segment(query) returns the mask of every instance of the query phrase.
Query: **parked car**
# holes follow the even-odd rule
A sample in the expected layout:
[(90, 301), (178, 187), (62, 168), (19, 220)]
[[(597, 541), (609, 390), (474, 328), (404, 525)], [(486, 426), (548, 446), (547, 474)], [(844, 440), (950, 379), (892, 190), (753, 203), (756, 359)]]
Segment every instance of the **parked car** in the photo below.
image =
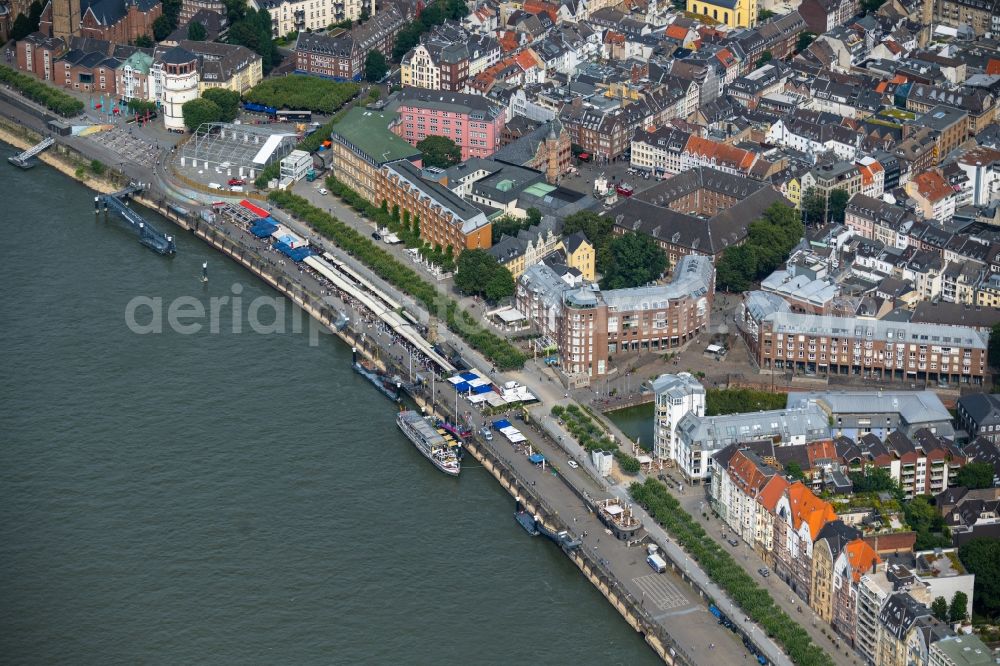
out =
[(568, 460), (568, 466), (573, 469), (576, 469), (580, 466), (573, 460)]
[(479, 430), (481, 436), (488, 441), (491, 441), (493, 438), (492, 432), (489, 427), (484, 427)]
[(245, 180), (237, 178), (231, 178), (228, 182), (228, 186), (240, 186), (245, 185)]
[(768, 577), (770, 573), (767, 567), (762, 567), (758, 569), (758, 573), (760, 573), (760, 575), (764, 577)]
[(240, 193), (244, 192), (244, 186), (240, 185), (234, 185), (229, 187), (229, 191), (232, 192)]
[(727, 539), (729, 544), (735, 547), (739, 544), (738, 540), (734, 538)]
[(371, 237), (375, 240), (377, 241), (382, 239), (382, 236), (377, 232), (372, 232)]
[(324, 188), (319, 188), (318, 190), (319, 194), (324, 196), (328, 194), (329, 194), (328, 190)]

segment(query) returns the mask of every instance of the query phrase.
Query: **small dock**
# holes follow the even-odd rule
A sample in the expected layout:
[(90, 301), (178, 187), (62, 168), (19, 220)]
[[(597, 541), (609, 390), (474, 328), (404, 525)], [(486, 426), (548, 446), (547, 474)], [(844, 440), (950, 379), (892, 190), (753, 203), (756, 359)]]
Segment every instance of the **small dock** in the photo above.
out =
[(31, 159), (55, 143), (54, 138), (48, 137), (37, 144), (17, 155), (9, 157), (8, 161), (18, 167), (24, 169), (28, 169), (34, 166), (35, 162)]
[(142, 191), (143, 187), (141, 183), (133, 183), (121, 191), (95, 197), (95, 215), (99, 214), (102, 204), (106, 217), (110, 208), (126, 221), (133, 230), (138, 234), (140, 243), (145, 246), (162, 255), (173, 255), (176, 251), (176, 245), (173, 236), (162, 233), (150, 224), (138, 213), (128, 206), (128, 201), (132, 195)]

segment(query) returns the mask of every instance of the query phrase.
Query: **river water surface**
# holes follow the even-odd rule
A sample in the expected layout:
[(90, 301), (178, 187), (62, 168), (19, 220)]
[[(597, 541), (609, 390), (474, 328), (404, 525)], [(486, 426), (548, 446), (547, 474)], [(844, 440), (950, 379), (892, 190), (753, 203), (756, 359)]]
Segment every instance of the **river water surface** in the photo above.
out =
[[(163, 258), (142, 247), (120, 221), (94, 220), (92, 192), (42, 165), (23, 173), (0, 159), (5, 240), (0, 246), (3, 381), (0, 387), (0, 651), (5, 663), (44, 664), (382, 664), (654, 664), (656, 657), (553, 544), (526, 535), (513, 519), (513, 501), (473, 460), (457, 481), (435, 471), (396, 430), (391, 404), (349, 369), (350, 349), (328, 336), (312, 347), (305, 332), (280, 335), (235, 334), (231, 309), (221, 310), (218, 332), (135, 334), (125, 324), (126, 307), (135, 296), (162, 297), (164, 313), (174, 298), (228, 296), (239, 283), (245, 303), (274, 293), (248, 273), (189, 235), (179, 232), (177, 257)], [(199, 282), (202, 260), (209, 261), (209, 284)], [(149, 217), (164, 230), (174, 231), (164, 219)], [(291, 329), (291, 307), (282, 319)]]

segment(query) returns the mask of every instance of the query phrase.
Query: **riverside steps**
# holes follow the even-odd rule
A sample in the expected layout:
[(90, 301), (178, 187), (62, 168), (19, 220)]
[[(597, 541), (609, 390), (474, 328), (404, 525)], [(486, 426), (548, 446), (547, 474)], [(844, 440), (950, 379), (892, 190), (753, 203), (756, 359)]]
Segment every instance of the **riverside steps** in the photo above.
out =
[[(734, 633), (720, 632), (706, 605), (710, 602), (684, 582), (684, 569), (676, 566), (661, 575), (651, 571), (645, 561), (644, 540), (619, 541), (601, 521), (595, 506), (610, 497), (598, 483), (579, 470), (569, 470), (560, 447), (531, 424), (524, 430), (532, 446), (548, 460), (548, 468), (541, 470), (499, 436), (488, 442), (476, 435), (465, 440), (465, 450), (512, 495), (512, 524), (515, 505), (524, 507), (548, 533), (566, 536), (553, 541), (665, 663), (683, 665), (743, 662), (749, 655)], [(363, 325), (364, 311), (324, 293), (323, 285), (310, 273), (301, 271), (296, 263), (274, 261), (246, 231), (224, 220), (208, 222), (190, 212), (184, 217), (168, 206), (160, 205), (159, 212), (236, 261), (290, 299), (325, 328), (364, 355), (382, 371), (408, 376), (407, 352), (387, 338), (373, 333)], [(483, 423), (480, 415), (462, 411), (468, 405), (457, 400), (449, 383), (439, 379), (434, 390), (425, 384), (409, 389), (420, 410), (452, 422), (466, 419), (477, 428)], [(340, 253), (336, 247), (323, 247), (332, 253)]]

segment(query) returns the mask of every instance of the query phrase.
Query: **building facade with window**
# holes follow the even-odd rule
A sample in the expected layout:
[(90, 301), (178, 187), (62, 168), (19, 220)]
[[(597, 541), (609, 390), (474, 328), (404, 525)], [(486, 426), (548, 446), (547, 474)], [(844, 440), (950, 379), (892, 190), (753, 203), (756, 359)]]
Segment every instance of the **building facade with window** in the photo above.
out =
[(482, 96), (431, 90), (410, 87), (396, 93), (387, 101), (387, 108), (395, 110), (399, 117), (391, 127), (393, 132), (414, 146), (428, 136), (441, 136), (451, 139), (461, 150), (461, 161), (476, 157), (487, 158), (499, 149), (501, 135), (506, 122), (506, 109)]

